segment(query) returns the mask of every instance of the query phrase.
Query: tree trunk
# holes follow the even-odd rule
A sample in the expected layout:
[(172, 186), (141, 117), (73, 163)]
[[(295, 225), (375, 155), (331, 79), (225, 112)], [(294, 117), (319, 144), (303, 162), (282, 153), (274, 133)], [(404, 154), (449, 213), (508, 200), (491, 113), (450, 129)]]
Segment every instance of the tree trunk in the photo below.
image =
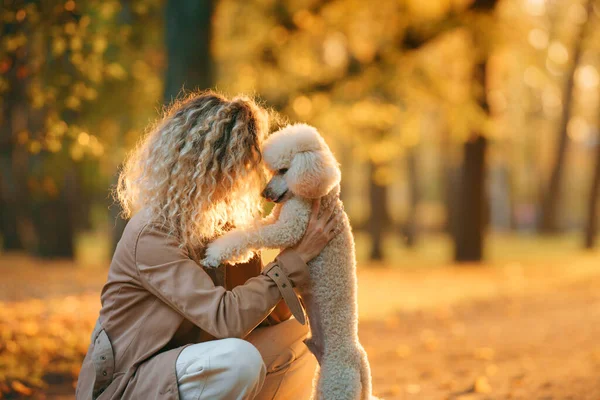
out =
[[(478, 133), (474, 133), (472, 138), (464, 144), (464, 158), (460, 186), (460, 199), (457, 204), (457, 212), (456, 231), (454, 236), (455, 246), (455, 261), (459, 262), (480, 261), (483, 257), (484, 233), (488, 210), (485, 182), (486, 174), (486, 164), (485, 157), (487, 145), (487, 139)], [(476, 66), (474, 79), (478, 82), (483, 89), (478, 101), (480, 106), (485, 112), (489, 114), (489, 107), (486, 96), (487, 68), (487, 59)]]
[(73, 206), (75, 202), (76, 184), (75, 172), (70, 172), (65, 176), (65, 180), (60, 191), (55, 195), (45, 195), (33, 201), (31, 209), (33, 222), (37, 235), (36, 256), (49, 259), (58, 258), (67, 258), (72, 259), (74, 256), (74, 243), (75, 223), (74, 219)]
[(460, 188), (460, 195), (461, 201), (457, 204), (458, 217), (455, 240), (455, 258), (456, 262), (480, 261), (483, 256), (484, 229), (486, 206), (485, 183), (486, 168), (485, 163), (485, 156), (487, 141), (483, 136), (479, 135), (467, 142), (464, 148), (465, 153)]
[[(31, 79), (29, 75), (31, 59), (37, 57), (35, 52), (44, 51), (44, 47), (39, 48), (34, 44), (41, 34), (10, 23), (3, 25), (3, 33), (13, 33), (19, 30), (27, 36), (27, 45), (18, 49), (9, 59), (10, 68), (5, 77), (8, 81), (8, 92), (4, 94), (2, 127), (0, 132), (1, 162), (1, 195), (6, 208), (3, 213), (3, 229), (5, 234), (4, 247), (26, 247), (34, 251), (36, 255), (44, 257), (73, 257), (73, 233), (72, 198), (68, 203), (63, 200), (72, 194), (54, 192), (47, 197), (41, 189), (34, 199), (28, 184), (28, 177), (33, 179), (33, 173), (37, 170), (37, 175), (44, 176), (46, 169), (44, 163), (49, 153), (43, 151), (36, 155), (29, 154), (23, 145), (18, 144), (17, 138), (20, 133), (37, 134), (45, 130), (45, 109), (34, 110), (31, 106), (27, 91)], [(39, 0), (30, 2), (39, 5)]]
[(560, 202), (560, 195), (564, 172), (564, 167), (568, 142), (568, 136), (567, 129), (571, 114), (571, 110), (573, 99), (573, 91), (576, 68), (580, 63), (582, 52), (582, 43), (587, 35), (591, 18), (590, 16), (593, 10), (593, 0), (587, 0), (587, 13), (588, 17), (581, 29), (579, 36), (575, 42), (573, 54), (573, 59), (568, 72), (564, 95), (564, 103), (561, 116), (559, 128), (559, 136), (551, 172), (548, 185), (543, 197), (541, 207), (541, 215), (539, 223), (539, 230), (541, 233), (552, 234), (558, 232), (558, 209)]
[(18, 215), (19, 213), (16, 200), (16, 196), (14, 196), (14, 186), (5, 180), (11, 172), (12, 168), (6, 166), (12, 162), (12, 149), (8, 149), (6, 154), (0, 155), (0, 169), (4, 172), (0, 178), (0, 235), (2, 238), (2, 250), (7, 251), (22, 250), (24, 246), (19, 234), (18, 225)]
[(592, 249), (595, 244), (597, 230), (598, 212), (598, 200), (600, 196), (600, 143), (596, 143), (596, 153), (595, 168), (590, 189), (587, 218), (585, 226), (585, 249)]
[(446, 217), (442, 228), (444, 232), (454, 237), (456, 234), (458, 226), (458, 209), (457, 205), (460, 199), (459, 194), (460, 168), (455, 161), (453, 156), (454, 146), (450, 138), (450, 134), (447, 127), (442, 133), (440, 144), (440, 179), (442, 182), (443, 198), (445, 209)]
[(443, 171), (442, 178), (444, 181), (444, 197), (446, 212), (446, 218), (444, 227), (444, 232), (454, 237), (457, 233), (460, 226), (459, 215), (459, 209), (458, 205), (460, 201), (460, 186), (462, 169), (458, 166), (450, 165), (447, 170)]
[(14, 147), (11, 130), (9, 126), (10, 122), (7, 113), (4, 113), (4, 122), (2, 127), (0, 151), (0, 234), (2, 237), (2, 250), (7, 251), (20, 250), (24, 249), (24, 245), (19, 233), (19, 217), (22, 213), (19, 204), (19, 191), (18, 184), (14, 177), (13, 171), (14, 167)]
[(73, 223), (68, 203), (59, 197), (55, 199), (46, 199), (36, 203), (32, 208), (32, 216), (37, 235), (38, 240), (36, 248), (36, 256), (47, 259), (60, 258), (67, 258), (72, 259), (74, 256), (74, 236)]
[[(59, 258), (73, 259), (75, 255), (75, 242), (76, 222), (85, 217), (81, 214), (80, 201), (81, 193), (78, 176), (77, 165), (70, 159), (61, 161), (67, 163), (62, 173), (49, 173), (50, 167), (59, 161), (58, 156), (42, 149), (40, 153), (29, 157), (30, 174), (48, 183), (41, 186), (31, 198), (31, 215), (37, 243), (34, 253), (39, 257), (48, 259)], [(46, 111), (42, 109), (38, 110), (28, 108), (28, 115), (29, 127), (32, 132), (43, 132), (46, 116)], [(63, 114), (63, 119), (68, 122), (75, 120), (70, 114)], [(49, 188), (54, 185), (54, 189)]]
[(406, 246), (412, 249), (415, 245), (417, 240), (417, 209), (420, 198), (420, 192), (418, 182), (418, 166), (416, 154), (416, 148), (412, 147), (406, 151), (406, 158), (408, 175), (410, 204), (409, 212), (405, 222), (403, 231), (405, 239)]
[(166, 6), (166, 34), (165, 38), (167, 48), (168, 64), (166, 73), (164, 99), (167, 104), (177, 97), (183, 88), (190, 90), (211, 88), (214, 83), (214, 71), (211, 54), (212, 20), (216, 1), (210, 0), (168, 0)]
[(370, 212), (370, 218), (368, 224), (368, 229), (371, 239), (371, 243), (370, 260), (381, 260), (384, 258), (383, 249), (383, 239), (384, 233), (388, 226), (389, 222), (389, 216), (387, 208), (387, 187), (376, 183), (375, 174), (377, 167), (374, 163), (370, 161), (369, 188)]
[[(11, 67), (3, 76), (8, 82), (8, 91), (3, 94), (0, 121), (0, 234), (2, 238), (2, 249), (7, 251), (24, 249), (24, 242), (19, 231), (19, 221), (23, 216), (23, 205), (22, 190), (25, 182), (18, 175), (15, 170), (15, 166), (19, 166), (21, 163), (16, 162), (16, 129), (26, 130), (27, 121), (22, 111), (25, 107), (26, 95), (26, 87), (24, 79), (17, 77), (17, 70), (23, 62), (18, 59), (15, 54), (8, 54), (5, 61), (10, 63)], [(3, 36), (16, 31), (16, 25), (9, 23), (4, 23), (0, 31)]]

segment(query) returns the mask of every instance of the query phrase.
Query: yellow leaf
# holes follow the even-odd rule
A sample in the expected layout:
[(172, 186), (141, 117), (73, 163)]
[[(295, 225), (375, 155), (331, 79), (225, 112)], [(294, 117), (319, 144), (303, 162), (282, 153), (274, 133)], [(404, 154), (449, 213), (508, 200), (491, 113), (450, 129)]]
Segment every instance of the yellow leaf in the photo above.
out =
[(396, 348), (396, 354), (399, 358), (403, 359), (408, 357), (411, 353), (411, 349), (409, 346), (405, 345), (401, 345)]
[(56, 139), (48, 139), (46, 143), (46, 146), (49, 151), (53, 153), (59, 152), (62, 146), (60, 141)]
[(74, 96), (70, 96), (65, 99), (65, 105), (67, 108), (75, 110), (78, 109), (81, 103), (80, 99), (78, 97)]
[(23, 395), (28, 396), (32, 395), (33, 393), (32, 389), (31, 389), (24, 385), (20, 382), (16, 380), (12, 382), (11, 386), (14, 391)]
[(495, 357), (495, 353), (494, 349), (487, 347), (483, 347), (475, 350), (474, 355), (476, 359), (485, 360), (491, 360)]
[(81, 50), (83, 45), (83, 43), (80, 37), (76, 36), (74, 36), (71, 40), (70, 45), (71, 49), (76, 52)]
[(93, 48), (94, 52), (99, 53), (104, 53), (108, 45), (106, 38), (102, 37), (97, 37), (93, 42)]
[(64, 29), (66, 34), (73, 35), (76, 33), (77, 27), (75, 23), (73, 22), (68, 22), (70, 23), (65, 24)]
[(78, 161), (82, 159), (84, 155), (83, 150), (80, 146), (76, 145), (75, 145), (71, 147), (70, 151), (71, 157), (74, 161)]
[[(39, 330), (39, 326), (35, 321), (31, 320), (26, 322), (25, 322), (22, 327), (22, 331), (25, 335), (30, 336), (34, 336), (38, 334)], [(56, 191), (56, 188), (53, 181), (49, 180), (53, 187), (53, 190)], [(48, 178), (44, 181), (44, 186), (46, 186), (46, 181)]]
[(474, 391), (477, 393), (490, 393), (492, 390), (491, 386), (488, 381), (488, 379), (484, 376), (480, 376), (482, 377), (477, 378), (474, 384)]
[(493, 364), (491, 364), (487, 366), (485, 370), (487, 376), (493, 376), (497, 373), (498, 369), (497, 365)]
[(84, 97), (88, 100), (94, 100), (97, 98), (98, 94), (97, 90), (93, 88), (87, 88), (86, 93), (85, 91)]
[(112, 78), (119, 80), (121, 80), (125, 78), (127, 74), (125, 70), (120, 64), (116, 63), (112, 63), (108, 65), (107, 64), (106, 71), (107, 75)]
[(36, 154), (40, 152), (41, 148), (42, 147), (40, 142), (36, 140), (34, 140), (29, 143), (29, 150), (32, 154)]
[(406, 392), (410, 394), (418, 394), (421, 390), (421, 386), (418, 384), (408, 384), (406, 387)]
[(78, 135), (78, 139), (77, 139), (80, 145), (84, 146), (88, 145), (90, 141), (90, 137), (88, 133), (86, 132), (82, 132)]

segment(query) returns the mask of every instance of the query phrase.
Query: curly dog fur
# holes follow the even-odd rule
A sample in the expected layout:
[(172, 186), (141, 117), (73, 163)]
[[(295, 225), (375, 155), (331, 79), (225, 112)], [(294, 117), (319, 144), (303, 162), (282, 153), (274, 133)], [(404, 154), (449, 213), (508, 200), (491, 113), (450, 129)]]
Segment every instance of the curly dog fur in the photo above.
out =
[(274, 174), (263, 194), (277, 203), (272, 213), (250, 229), (236, 230), (226, 234), (209, 245), (203, 264), (215, 267), (224, 262), (233, 262), (247, 260), (254, 251), (264, 248), (283, 248), (295, 245), (304, 235), (310, 216), (312, 199), (321, 198), (322, 210), (334, 206), (336, 213), (343, 213), (343, 227), (319, 255), (308, 263), (311, 280), (310, 296), (303, 296), (311, 330), (311, 338), (306, 340), (307, 346), (317, 359), (320, 367), (315, 377), (313, 397), (320, 400), (366, 400), (372, 398), (371, 373), (366, 353), (358, 340), (357, 294), (355, 248), (350, 224), (339, 197), (339, 185), (341, 176), (338, 164), (328, 146), (315, 128), (304, 124), (296, 124), (287, 126), (270, 136), (264, 144), (263, 153), (267, 166)]

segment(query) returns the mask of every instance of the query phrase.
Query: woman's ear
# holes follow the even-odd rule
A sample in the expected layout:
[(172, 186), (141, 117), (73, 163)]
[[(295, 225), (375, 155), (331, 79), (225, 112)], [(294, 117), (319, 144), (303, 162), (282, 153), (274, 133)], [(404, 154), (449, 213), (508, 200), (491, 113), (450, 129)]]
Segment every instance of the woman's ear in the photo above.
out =
[(341, 175), (336, 161), (332, 154), (324, 151), (314, 151), (300, 152), (295, 154), (291, 162), (290, 167), (285, 175), (288, 186), (292, 192), (302, 197), (314, 199), (324, 196), (332, 190), (336, 184), (340, 183)]

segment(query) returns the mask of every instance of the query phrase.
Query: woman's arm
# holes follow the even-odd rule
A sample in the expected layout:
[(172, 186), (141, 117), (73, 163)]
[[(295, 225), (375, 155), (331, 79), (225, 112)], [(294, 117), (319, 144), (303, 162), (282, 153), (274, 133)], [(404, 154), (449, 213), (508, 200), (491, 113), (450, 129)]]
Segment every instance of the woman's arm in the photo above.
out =
[[(267, 316), (281, 298), (278, 287), (270, 277), (262, 275), (249, 279), (245, 284), (228, 291), (219, 286), (215, 286), (211, 279), (201, 267), (190, 258), (185, 250), (180, 248), (175, 238), (155, 228), (146, 225), (138, 238), (135, 250), (135, 259), (141, 283), (149, 291), (183, 315), (190, 321), (216, 338), (237, 337), (244, 337)], [(299, 283), (307, 279), (307, 268), (300, 256), (285, 257), (281, 255), (275, 261), (288, 276), (292, 276)], [(289, 254), (294, 250), (287, 250)]]
[[(183, 315), (190, 321), (216, 338), (237, 337), (244, 337), (267, 316), (282, 297), (277, 285), (271, 277), (262, 275), (249, 279), (244, 285), (238, 286), (229, 291), (219, 286), (215, 286), (208, 274), (195, 262), (190, 258), (185, 250), (180, 248), (175, 238), (160, 230), (147, 225), (141, 232), (137, 239), (134, 255), (140, 280), (145, 288)], [(331, 211), (318, 218), (318, 202), (313, 207), (313, 213), (304, 237), (295, 248), (285, 250), (270, 264), (265, 267), (265, 272), (275, 264), (283, 271), (291, 283), (302, 290), (307, 290), (309, 277), (306, 262), (318, 255), (332, 237), (330, 227), (335, 226), (339, 216), (330, 219)]]

